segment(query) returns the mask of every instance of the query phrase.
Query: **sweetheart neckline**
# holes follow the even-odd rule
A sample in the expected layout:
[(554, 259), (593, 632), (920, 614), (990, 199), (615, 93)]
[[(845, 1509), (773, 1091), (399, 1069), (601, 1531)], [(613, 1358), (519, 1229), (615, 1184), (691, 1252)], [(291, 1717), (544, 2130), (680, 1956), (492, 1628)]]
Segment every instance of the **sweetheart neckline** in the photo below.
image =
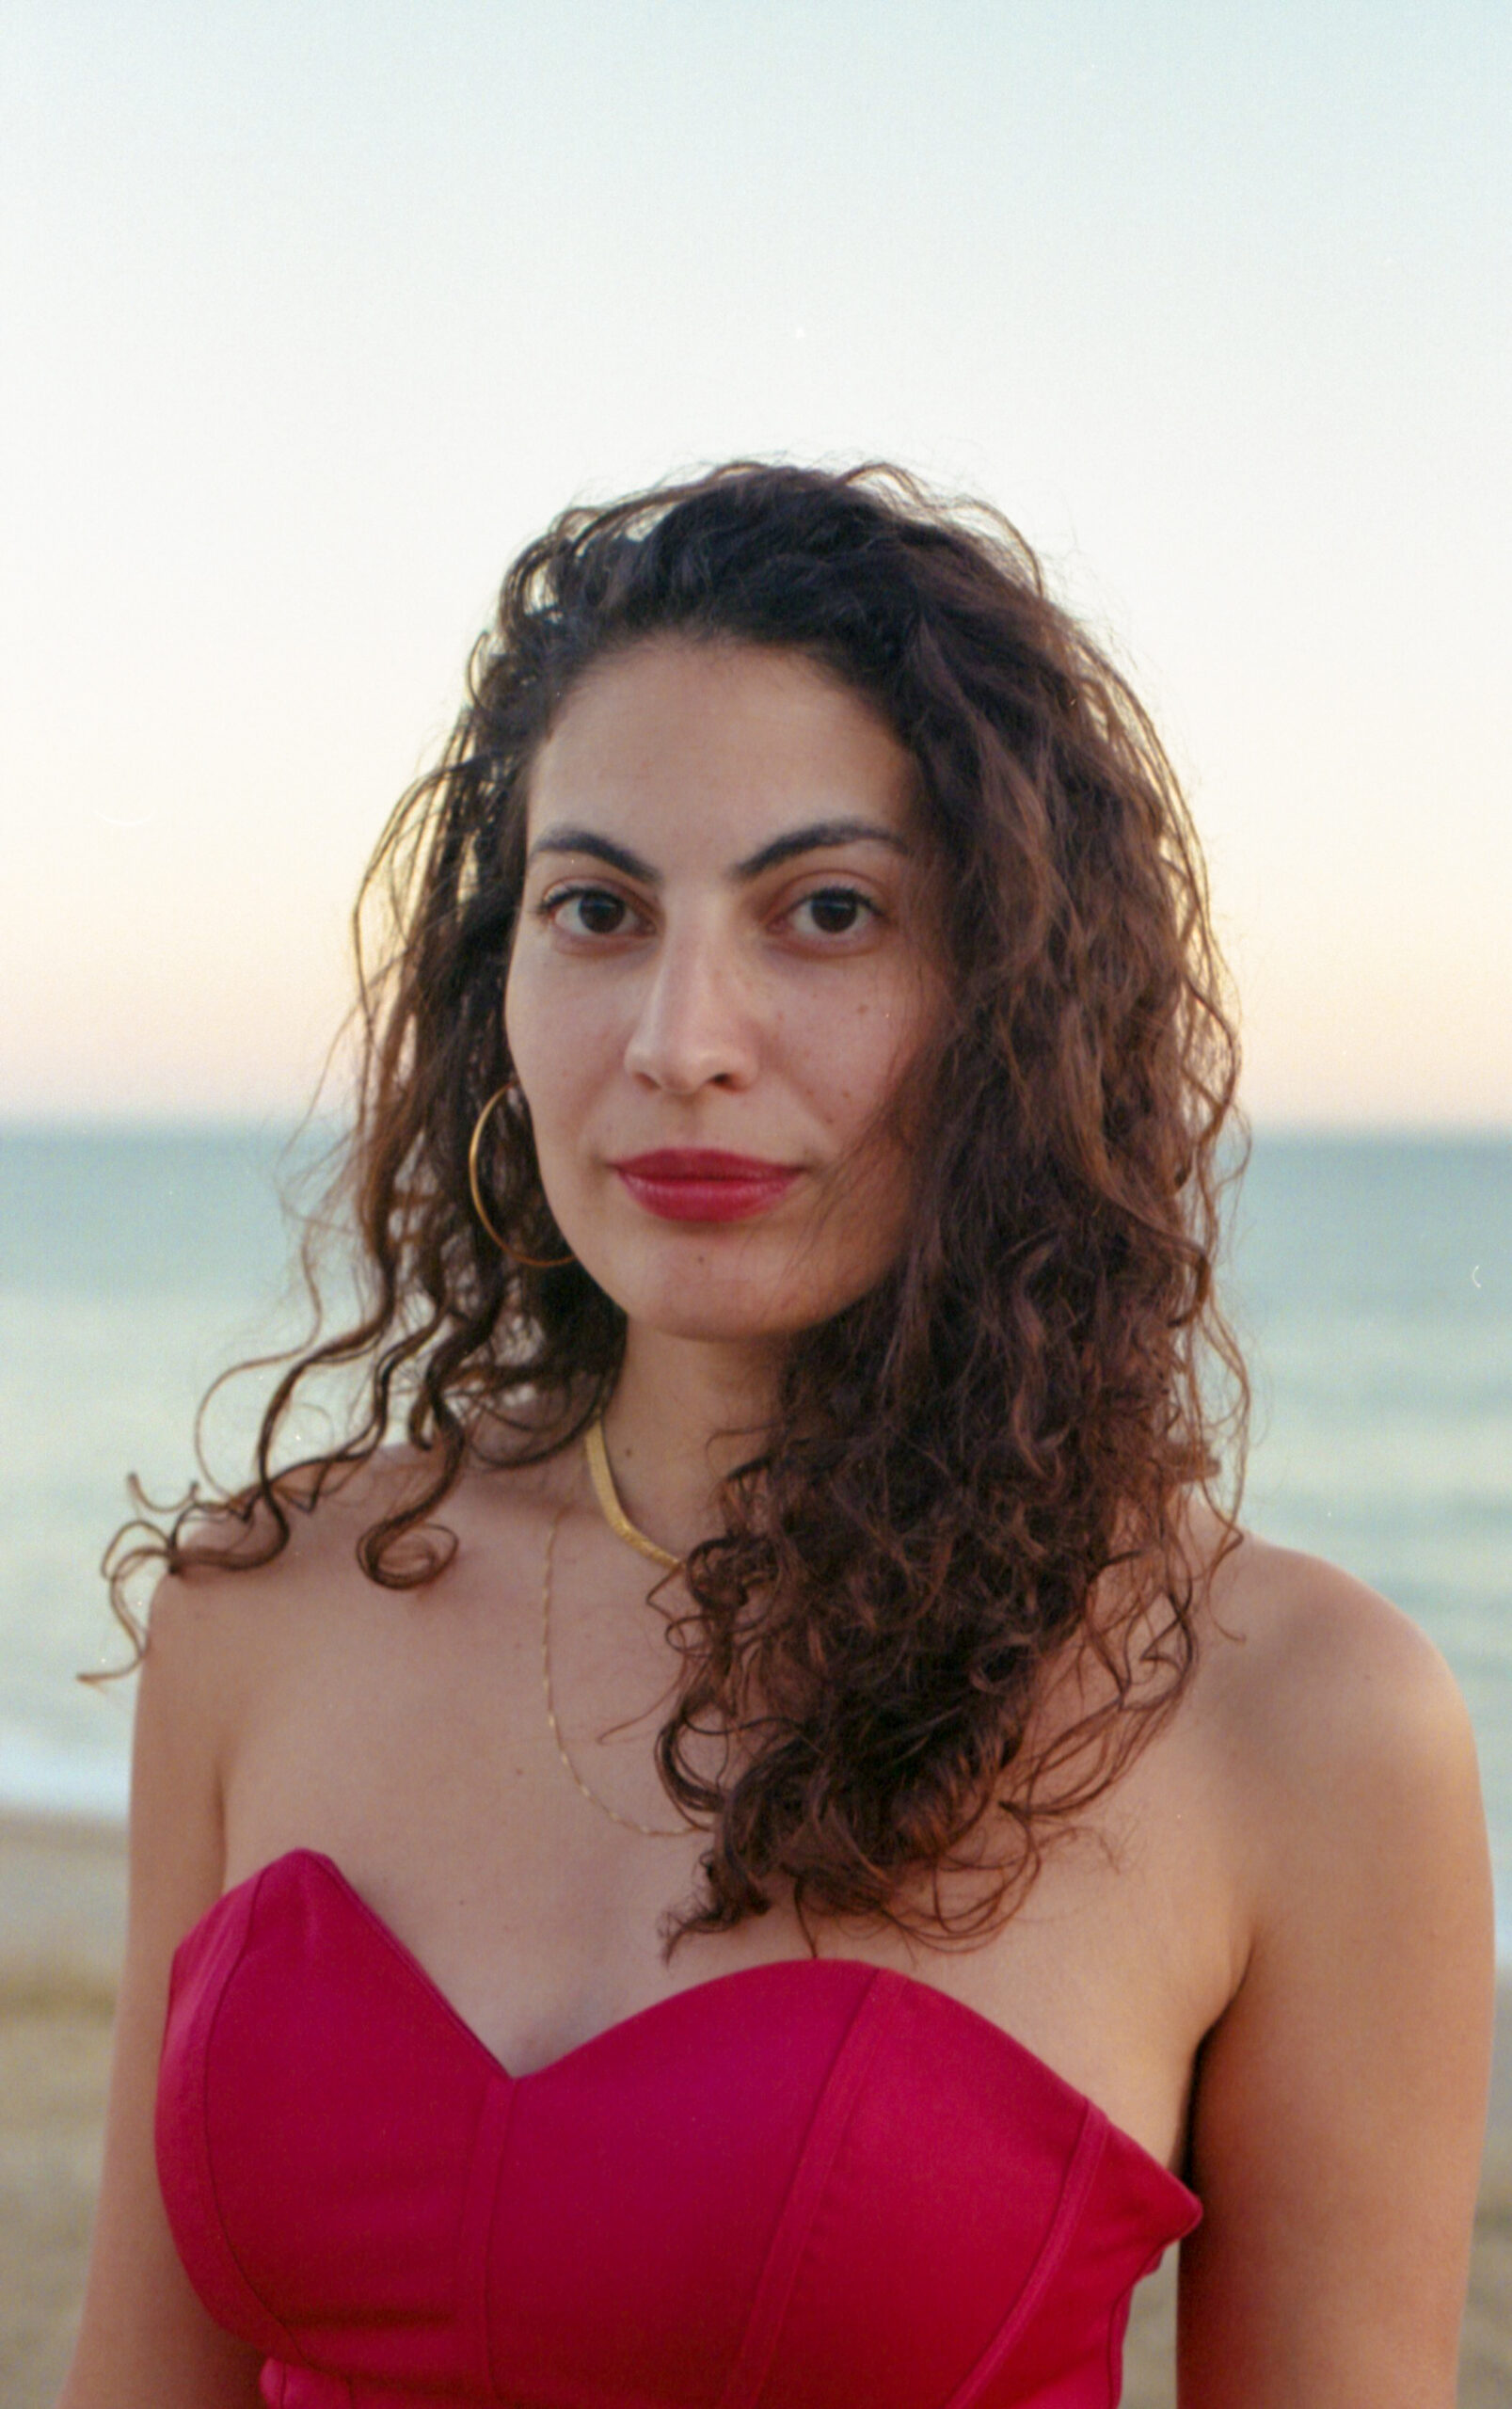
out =
[(701, 1979), (616, 2019), (541, 2066), (518, 2074), (513, 2072), (464, 2017), (422, 1961), (327, 1853), (301, 1844), (282, 1853), (226, 1890), (183, 1938), (181, 1949), (233, 1901), (274, 1874), (300, 1863), (317, 1866), (328, 1876), (338, 1895), (364, 1919), (472, 2050), (511, 2088), (540, 2082), (570, 2066), (575, 2060), (682, 2001), (758, 1975), (821, 1966), (854, 1970), (897, 1986), (981, 2027), (1004, 2049), (1079, 2102), (1165, 2186), (1173, 2187), (1183, 2203), (1198, 2210), (1201, 2202), (1180, 2177), (1028, 2045), (967, 2002), (909, 1972), (852, 1957), (791, 1957), (755, 1962)]

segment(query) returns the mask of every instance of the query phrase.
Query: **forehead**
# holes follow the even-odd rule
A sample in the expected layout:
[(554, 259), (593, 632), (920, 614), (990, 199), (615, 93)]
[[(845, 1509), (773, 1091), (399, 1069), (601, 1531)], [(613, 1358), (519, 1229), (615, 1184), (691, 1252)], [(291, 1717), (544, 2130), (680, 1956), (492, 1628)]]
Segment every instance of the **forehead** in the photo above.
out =
[(528, 792), (532, 826), (568, 805), (577, 820), (593, 810), (619, 820), (692, 816), (697, 822), (768, 833), (798, 811), (814, 818), (858, 810), (904, 835), (915, 822), (916, 775), (911, 757), (879, 712), (861, 695), (803, 654), (723, 641), (657, 638), (595, 664), (569, 695), (532, 767)]

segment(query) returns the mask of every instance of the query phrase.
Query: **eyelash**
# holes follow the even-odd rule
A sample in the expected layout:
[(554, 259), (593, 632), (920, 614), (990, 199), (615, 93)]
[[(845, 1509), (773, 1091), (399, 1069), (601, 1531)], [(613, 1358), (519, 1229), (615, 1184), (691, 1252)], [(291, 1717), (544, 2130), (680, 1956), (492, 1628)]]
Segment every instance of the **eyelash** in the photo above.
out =
[[(553, 926), (563, 906), (589, 898), (602, 898), (630, 912), (634, 908), (613, 890), (597, 885), (583, 883), (552, 889), (533, 909), (533, 916), (539, 921)], [(811, 891), (788, 908), (790, 914), (817, 902), (839, 900), (855, 904), (872, 920), (879, 921), (884, 917), (878, 905), (863, 890), (842, 884), (831, 884)], [(597, 936), (607, 940), (622, 933), (619, 928), (609, 932), (581, 931), (573, 933), (592, 943)], [(854, 933), (850, 931), (827, 933), (842, 938)]]

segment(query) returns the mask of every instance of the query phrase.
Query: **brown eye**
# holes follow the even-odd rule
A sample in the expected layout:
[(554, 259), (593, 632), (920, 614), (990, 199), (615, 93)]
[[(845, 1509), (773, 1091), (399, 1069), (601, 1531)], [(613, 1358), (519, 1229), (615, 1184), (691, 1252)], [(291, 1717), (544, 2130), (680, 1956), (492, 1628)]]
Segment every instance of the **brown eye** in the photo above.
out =
[(812, 913), (812, 933), (827, 936), (841, 936), (852, 933), (865, 917), (879, 917), (876, 906), (859, 890), (848, 887), (831, 887), (812, 893), (795, 907), (795, 913)]
[(538, 908), (542, 917), (570, 934), (607, 937), (621, 933), (628, 908), (622, 899), (609, 890), (585, 886), (559, 890), (546, 898)]

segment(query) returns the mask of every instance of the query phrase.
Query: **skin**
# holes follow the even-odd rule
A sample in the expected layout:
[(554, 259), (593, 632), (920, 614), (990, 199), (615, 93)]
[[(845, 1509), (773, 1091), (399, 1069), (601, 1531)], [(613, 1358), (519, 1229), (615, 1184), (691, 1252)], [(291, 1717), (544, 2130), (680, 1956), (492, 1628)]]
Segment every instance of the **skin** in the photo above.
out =
[[(1177, 1713), (1072, 1840), (1052, 1849), (1027, 1905), (989, 1944), (947, 1954), (874, 1928), (825, 1931), (821, 1952), (893, 1965), (958, 1997), (1022, 2040), (1202, 2194), (1206, 2217), (1182, 2262), (1181, 2400), (1192, 2409), (1449, 2409), (1488, 2065), (1491, 2002), (1490, 1885), (1472, 1738), (1442, 1660), (1394, 1609), (1333, 1568), (1246, 1539), (1213, 1577), (1197, 1674)], [(798, 658), (657, 641), (597, 669), (569, 699), (533, 770), (529, 838), (577, 830), (571, 849), (533, 853), (507, 991), (506, 1026), (558, 1226), (629, 1318), (625, 1366), (605, 1423), (616, 1484), (633, 1522), (679, 1554), (707, 1530), (717, 1475), (766, 1412), (784, 1338), (861, 1293), (891, 1258), (907, 1216), (907, 1143), (885, 1111), (939, 1010), (929, 875), (909, 760), (864, 703)], [(577, 1763), (600, 1796), (647, 1824), (670, 1820), (649, 1755), (671, 1669), (642, 1563), (603, 1524), (578, 1453), (525, 1474), (471, 1474), (446, 1508), (458, 1555), (425, 1593), (375, 1591), (353, 1563), (354, 1540), (406, 1474), (396, 1452), (297, 1524), (291, 1548), (262, 1571), (166, 1583), (155, 1601), (138, 1705), (129, 1931), (101, 2200), (84, 2321), (63, 2409), (201, 2409), (256, 2402), (256, 2363), (210, 2323), (178, 2268), (151, 2165), (151, 2105), (171, 1950), (222, 1891), (296, 1844), (327, 1851), (505, 2065), (523, 2074), (656, 2000), (743, 1964), (806, 1954), (787, 1910), (661, 1956), (656, 1927), (691, 1884), (699, 1838), (645, 1839), (597, 1814), (568, 1780), (545, 1724), (539, 1686), (539, 1570), (548, 1527), (560, 1510), (551, 1641), (558, 1709)], [(710, 1144), (802, 1167), (779, 1206), (752, 1221), (661, 1222), (629, 1198), (613, 1161), (660, 1144)], [(777, 838), (843, 818), (874, 829), (739, 877), (735, 868)], [(649, 876), (612, 866), (581, 840), (634, 854)], [(1067, 1682), (1046, 1691), (1047, 1721), (1076, 1708)]]

